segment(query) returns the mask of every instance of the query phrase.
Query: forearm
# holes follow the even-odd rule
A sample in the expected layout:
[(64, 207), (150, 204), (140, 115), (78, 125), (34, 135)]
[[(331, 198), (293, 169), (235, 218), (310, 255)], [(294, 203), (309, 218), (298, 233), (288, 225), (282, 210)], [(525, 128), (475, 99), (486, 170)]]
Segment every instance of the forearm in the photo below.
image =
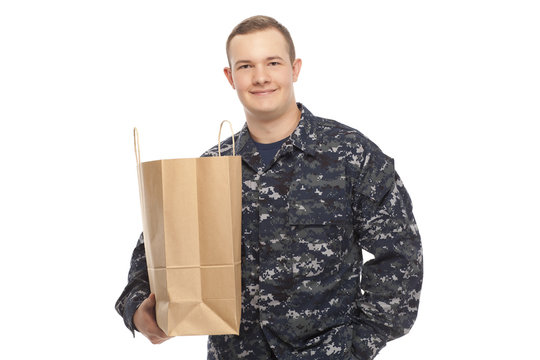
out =
[(142, 233), (133, 252), (131, 260), (131, 264), (128, 276), (128, 283), (116, 303), (115, 307), (118, 313), (123, 317), (125, 325), (134, 333), (135, 327), (133, 323), (133, 315), (142, 302), (149, 296), (150, 291), (144, 245), (143, 236)]
[(406, 334), (413, 325), (417, 314), (423, 273), (421, 241), (413, 214), (411, 201), (398, 175), (394, 174), (394, 180), (387, 193), (380, 199), (362, 199), (362, 207), (363, 226), (359, 229), (359, 242), (362, 248), (374, 255), (374, 259), (366, 262), (363, 267), (359, 294), (357, 300), (357, 313), (354, 344), (360, 358), (371, 359), (389, 341)]

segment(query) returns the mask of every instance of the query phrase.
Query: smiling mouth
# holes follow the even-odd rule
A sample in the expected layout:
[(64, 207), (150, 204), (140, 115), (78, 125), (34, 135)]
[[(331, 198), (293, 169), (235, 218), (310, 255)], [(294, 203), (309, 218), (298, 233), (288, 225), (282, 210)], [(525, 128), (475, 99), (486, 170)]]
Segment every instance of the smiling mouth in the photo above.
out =
[(267, 95), (272, 93), (277, 89), (268, 89), (270, 90), (255, 91), (251, 91), (250, 93), (257, 96), (262, 96)]

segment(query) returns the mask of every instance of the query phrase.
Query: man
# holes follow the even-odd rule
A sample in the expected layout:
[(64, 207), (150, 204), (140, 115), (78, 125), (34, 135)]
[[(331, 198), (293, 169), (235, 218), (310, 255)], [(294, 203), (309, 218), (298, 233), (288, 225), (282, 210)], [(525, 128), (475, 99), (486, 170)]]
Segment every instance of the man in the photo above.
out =
[[(293, 42), (286, 28), (270, 17), (256, 16), (245, 20), (234, 29), (227, 42), (228, 67), (223, 70), (245, 109), (246, 125), (235, 137), (236, 151), (243, 158), (242, 171), (242, 316), (239, 335), (209, 336), (208, 359), (372, 359), (387, 342), (408, 332), (416, 318), (422, 279), (422, 258), (420, 238), (412, 212), (411, 200), (393, 166), (393, 160), (358, 131), (335, 121), (314, 116), (306, 107), (295, 100), (293, 83), (297, 81), (302, 63), (295, 55)], [(149, 290), (142, 234), (133, 255), (128, 285), (117, 303), (117, 309), (131, 330), (136, 328), (155, 344), (168, 339), (157, 326), (154, 313), (155, 299)], [(221, 144), (222, 154), (232, 154), (232, 142), (230, 137)], [(373, 254), (375, 259), (362, 263), (362, 249)], [(202, 156), (217, 156), (217, 146), (205, 152)]]

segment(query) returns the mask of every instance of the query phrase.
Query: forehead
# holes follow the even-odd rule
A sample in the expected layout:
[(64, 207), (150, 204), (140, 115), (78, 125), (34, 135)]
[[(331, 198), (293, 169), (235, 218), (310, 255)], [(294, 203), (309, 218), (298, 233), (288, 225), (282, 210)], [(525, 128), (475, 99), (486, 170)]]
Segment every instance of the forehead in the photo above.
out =
[(288, 45), (285, 38), (278, 30), (271, 28), (247, 34), (237, 35), (231, 39), (229, 47), (229, 52), (232, 62), (242, 59), (243, 60), (251, 60), (264, 59), (271, 56), (279, 56), (285, 59), (289, 59), (288, 50)]

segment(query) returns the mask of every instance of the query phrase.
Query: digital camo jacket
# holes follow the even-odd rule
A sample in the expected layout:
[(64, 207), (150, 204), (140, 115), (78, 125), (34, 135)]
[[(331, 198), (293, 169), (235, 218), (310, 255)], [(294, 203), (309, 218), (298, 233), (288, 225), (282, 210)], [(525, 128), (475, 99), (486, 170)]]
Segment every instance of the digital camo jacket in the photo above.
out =
[[(299, 124), (268, 165), (264, 165), (246, 126), (235, 136), (236, 153), (242, 156), (242, 315), (239, 335), (208, 336), (208, 359), (284, 360), (293, 359), (372, 359), (387, 342), (409, 332), (417, 315), (422, 279), (422, 255), (420, 237), (413, 215), (411, 201), (403, 183), (394, 169), (393, 159), (383, 154), (377, 146), (358, 131), (335, 121), (314, 116), (301, 104), (297, 104), (303, 113)], [(142, 234), (133, 253), (127, 286), (115, 306), (129, 328), (133, 331), (132, 317), (137, 307), (150, 294)], [(230, 138), (222, 142), (222, 155), (232, 155), (232, 142)], [(362, 249), (375, 256), (363, 264)], [(217, 156), (217, 146), (205, 152), (202, 156)]]

